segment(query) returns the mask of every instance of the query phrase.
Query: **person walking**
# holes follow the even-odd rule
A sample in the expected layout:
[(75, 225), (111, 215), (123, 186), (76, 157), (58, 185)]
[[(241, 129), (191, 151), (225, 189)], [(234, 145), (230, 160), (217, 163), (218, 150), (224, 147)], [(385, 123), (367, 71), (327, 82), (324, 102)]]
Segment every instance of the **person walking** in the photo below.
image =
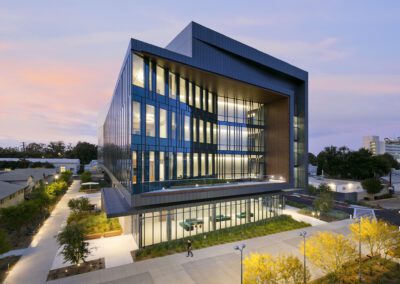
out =
[(192, 248), (192, 244), (191, 240), (188, 240), (187, 245), (187, 257), (189, 257), (189, 254), (192, 258), (193, 256)]

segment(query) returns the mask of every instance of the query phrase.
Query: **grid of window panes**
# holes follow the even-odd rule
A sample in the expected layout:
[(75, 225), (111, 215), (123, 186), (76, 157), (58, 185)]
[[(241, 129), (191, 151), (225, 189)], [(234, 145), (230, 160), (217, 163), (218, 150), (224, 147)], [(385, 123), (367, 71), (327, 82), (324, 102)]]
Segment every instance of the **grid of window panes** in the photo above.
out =
[(139, 223), (141, 235), (139, 245), (143, 247), (163, 242), (174, 240), (236, 226), (268, 219), (282, 214), (283, 202), (283, 197), (277, 194), (275, 195), (267, 195), (239, 200), (231, 200), (199, 205), (148, 212), (140, 214)]
[[(116, 86), (101, 132), (103, 136), (101, 140), (100, 150), (102, 162), (122, 184), (128, 191), (131, 187), (131, 155), (130, 149), (131, 143), (131, 120), (129, 116), (131, 112), (136, 116), (132, 121), (140, 120), (140, 112), (137, 111), (137, 105), (132, 105), (135, 110), (131, 111), (131, 94), (132, 78), (138, 86), (144, 82), (140, 82), (140, 70), (133, 70), (133, 74), (137, 74), (138, 78), (132, 77), (131, 62), (131, 55), (129, 55), (126, 60)], [(134, 129), (138, 126), (134, 125), (132, 129)]]
[[(132, 105), (132, 181), (135, 191), (142, 192), (177, 186), (181, 184), (189, 185), (189, 182), (178, 182), (184, 179), (200, 180), (205, 178), (223, 180), (246, 180), (263, 179), (265, 175), (265, 109), (264, 105), (256, 102), (221, 95), (205, 88), (144, 58), (133, 54), (132, 79), (133, 88)], [(194, 180), (193, 186), (199, 182)]]

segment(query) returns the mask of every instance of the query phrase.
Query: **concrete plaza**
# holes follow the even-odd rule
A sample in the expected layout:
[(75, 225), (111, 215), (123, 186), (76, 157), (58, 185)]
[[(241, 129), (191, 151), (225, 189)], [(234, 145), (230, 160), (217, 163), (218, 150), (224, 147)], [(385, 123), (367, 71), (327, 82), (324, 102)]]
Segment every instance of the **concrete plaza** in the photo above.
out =
[[(328, 231), (345, 234), (349, 233), (348, 225), (352, 222), (350, 219), (341, 221), (323, 224), (302, 229), (289, 231), (271, 235), (255, 238), (236, 243), (230, 243), (211, 247), (198, 250), (194, 250), (194, 257), (188, 257), (183, 253), (136, 262), (120, 266), (105, 269), (48, 282), (51, 283), (118, 283), (122, 284), (127, 283), (183, 283), (187, 284), (194, 283), (240, 283), (240, 255), (233, 250), (233, 246), (239, 243), (246, 243), (245, 255), (247, 255), (252, 252), (267, 252), (274, 255), (281, 254), (293, 254), (299, 257), (303, 257), (298, 248), (302, 238), (298, 235), (302, 231), (307, 231), (308, 237), (318, 231)], [(318, 277), (322, 275), (319, 270), (309, 266), (313, 277)]]

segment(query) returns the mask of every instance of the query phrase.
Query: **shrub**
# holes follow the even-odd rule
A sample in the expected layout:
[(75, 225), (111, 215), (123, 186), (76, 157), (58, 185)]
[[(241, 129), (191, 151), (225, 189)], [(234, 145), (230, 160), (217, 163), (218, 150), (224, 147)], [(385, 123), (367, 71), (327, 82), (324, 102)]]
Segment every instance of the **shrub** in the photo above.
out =
[(78, 265), (81, 261), (85, 261), (86, 257), (90, 255), (89, 243), (85, 241), (84, 237), (86, 233), (84, 229), (81, 225), (73, 223), (75, 224), (68, 224), (57, 236), (57, 241), (60, 247), (63, 247), (61, 253), (64, 259), (64, 263), (68, 261)]
[(82, 183), (89, 182), (91, 182), (92, 181), (91, 174), (90, 172), (86, 171), (81, 174), (81, 179)]

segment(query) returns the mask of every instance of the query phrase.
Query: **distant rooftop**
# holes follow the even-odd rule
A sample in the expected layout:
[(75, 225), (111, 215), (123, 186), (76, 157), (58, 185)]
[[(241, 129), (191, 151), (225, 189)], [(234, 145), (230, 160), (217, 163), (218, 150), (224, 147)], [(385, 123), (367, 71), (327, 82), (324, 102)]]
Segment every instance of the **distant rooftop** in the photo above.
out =
[[(78, 159), (59, 158), (58, 158), (23, 158), (25, 160), (32, 162), (39, 162), (46, 163), (44, 162), (53, 163), (69, 163), (73, 164), (80, 163), (80, 160)], [(0, 161), (18, 161), (22, 159), (22, 158), (0, 158)]]
[(9, 196), (24, 188), (24, 186), (22, 185), (12, 184), (7, 182), (1, 181), (0, 182), (0, 199), (4, 199), (4, 198)]
[(42, 179), (43, 178), (43, 174), (46, 176), (53, 175), (56, 173), (56, 169), (36, 168), (29, 168), (25, 169), (17, 169), (12, 171), (0, 173), (0, 181), (10, 182), (27, 181), (30, 176), (31, 176), (36, 180)]

